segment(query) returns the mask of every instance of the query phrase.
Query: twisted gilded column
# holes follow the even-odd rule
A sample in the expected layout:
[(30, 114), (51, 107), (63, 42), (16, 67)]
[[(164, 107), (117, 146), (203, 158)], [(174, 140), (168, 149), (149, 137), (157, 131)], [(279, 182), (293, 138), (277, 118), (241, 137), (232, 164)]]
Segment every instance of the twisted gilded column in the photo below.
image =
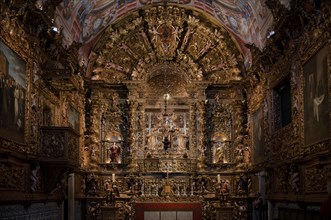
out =
[(206, 152), (206, 125), (205, 108), (205, 104), (206, 100), (205, 91), (208, 86), (211, 83), (207, 81), (197, 81), (192, 84), (190, 90), (190, 94), (194, 101), (191, 102), (190, 107), (190, 132), (191, 130), (190, 139), (190, 147), (193, 146), (196, 148), (197, 168), (200, 169), (204, 169), (206, 166), (205, 162)]
[(128, 169), (131, 171), (137, 171), (138, 167), (137, 160), (138, 150), (139, 144), (141, 140), (139, 131), (141, 126), (139, 121), (140, 121), (139, 103), (138, 101), (140, 97), (139, 96), (139, 92), (137, 91), (141, 91), (141, 82), (139, 81), (125, 81), (124, 83), (127, 87), (129, 91), (128, 103), (129, 105), (128, 122), (129, 126), (128, 133), (128, 161), (129, 159)]
[(206, 128), (205, 127), (206, 123), (205, 122), (205, 101), (203, 100), (199, 100), (196, 104), (196, 108), (197, 114), (196, 112), (197, 130), (197, 147), (198, 153), (197, 157), (198, 163), (198, 168), (205, 168), (205, 158), (206, 154), (205, 135)]
[(129, 147), (129, 153), (128, 157), (129, 159), (129, 163), (128, 168), (131, 170), (133, 170), (137, 168), (137, 143), (137, 114), (138, 102), (132, 99), (130, 100), (129, 101)]
[[(189, 132), (190, 130), (189, 137), (189, 143), (190, 153), (193, 152), (196, 154), (194, 155), (190, 155), (191, 158), (195, 158), (197, 154), (195, 149), (196, 149), (197, 140), (196, 123), (196, 107), (194, 102), (192, 101), (189, 106)], [(193, 149), (195, 150), (190, 150)]]
[[(137, 145), (138, 151), (142, 151), (144, 150), (145, 142), (145, 105), (142, 101), (138, 106), (138, 110), (137, 115), (138, 113), (137, 130)], [(139, 154), (142, 155), (144, 154)], [(143, 159), (142, 157), (141, 159)]]

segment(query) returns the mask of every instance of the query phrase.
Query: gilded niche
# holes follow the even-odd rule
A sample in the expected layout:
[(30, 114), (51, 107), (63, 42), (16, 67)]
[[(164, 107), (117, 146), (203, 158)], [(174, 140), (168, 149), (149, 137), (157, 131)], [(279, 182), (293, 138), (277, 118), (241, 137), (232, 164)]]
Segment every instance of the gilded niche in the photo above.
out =
[(242, 100), (242, 95), (238, 89), (234, 88), (231, 88), (227, 90), (219, 91), (211, 96), (214, 99), (209, 99), (206, 105), (206, 129), (207, 133), (206, 137), (208, 141), (209, 149), (209, 156), (211, 164), (231, 165), (236, 170), (243, 170), (248, 169), (251, 165), (251, 146), (250, 139), (247, 133), (247, 109), (245, 109), (246, 100)]
[(87, 100), (88, 104), (86, 109), (87, 111), (86, 123), (87, 127), (86, 134), (88, 134), (85, 139), (85, 143), (84, 160), (86, 165), (92, 169), (96, 169), (99, 164), (111, 164), (113, 163), (118, 164), (122, 163), (125, 155), (124, 154), (128, 151), (124, 148), (124, 144), (127, 143), (128, 119), (126, 115), (124, 114), (126, 105), (120, 97), (118, 92), (116, 90), (100, 89), (102, 90), (98, 89), (91, 91)]

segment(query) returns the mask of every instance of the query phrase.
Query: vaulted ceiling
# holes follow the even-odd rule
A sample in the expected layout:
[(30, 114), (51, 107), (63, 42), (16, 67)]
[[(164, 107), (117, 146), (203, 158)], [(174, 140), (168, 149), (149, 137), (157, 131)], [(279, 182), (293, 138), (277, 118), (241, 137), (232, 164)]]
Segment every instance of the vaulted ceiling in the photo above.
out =
[(223, 85), (227, 85), (239, 82), (245, 77), (245, 69), (250, 66), (251, 56), (246, 44), (254, 44), (259, 48), (263, 48), (270, 27), (273, 19), (271, 13), (262, 0), (217, 0), (213, 1), (201, 0), (126, 0), (112, 1), (98, 0), (70, 1), (63, 1), (56, 7), (55, 24), (60, 27), (64, 45), (69, 46), (74, 42), (78, 42), (82, 44), (79, 54), (80, 62), (87, 66), (86, 76), (93, 81), (98, 81), (108, 84), (122, 84), (128, 81), (134, 81), (143, 86), (138, 87), (144, 92), (144, 96), (154, 99), (158, 99), (168, 92), (173, 97), (187, 98), (195, 86), (200, 83)]
[[(96, 0), (85, 0), (81, 1), (75, 0), (63, 0), (56, 9), (56, 16), (55, 20), (56, 24), (63, 27), (64, 44), (69, 45), (74, 41), (82, 43), (83, 45), (79, 59), (88, 59), (89, 53), (97, 41), (107, 34), (102, 33), (109, 31), (109, 27), (123, 19), (126, 20), (128, 15), (132, 14), (134, 15), (152, 6), (166, 6), (176, 6), (178, 11), (172, 12), (174, 16), (180, 16), (184, 9), (194, 14), (199, 14), (200, 25), (206, 21), (221, 27), (223, 32), (228, 32), (228, 35), (234, 43), (243, 57), (246, 66), (250, 65), (251, 59), (249, 51), (244, 44), (253, 44), (262, 49), (272, 22), (272, 17), (270, 11), (264, 3), (264, 0), (170, 0), (120, 0), (116, 1)], [(174, 27), (185, 29), (182, 25), (188, 22), (183, 20), (188, 18), (182, 18), (184, 23), (170, 24)], [(198, 38), (202, 36), (204, 31), (200, 28), (193, 36), (193, 38)], [(206, 33), (205, 39), (199, 39), (206, 41), (215, 41), (215, 36), (212, 36), (213, 40), (209, 39), (208, 33)], [(144, 32), (149, 36), (154, 35), (148, 30)], [(134, 38), (137, 33), (130, 32), (131, 38)], [(149, 23), (148, 25), (154, 28), (162, 28)], [(180, 38), (186, 30), (177, 33)], [(282, 0), (281, 3), (287, 5), (289, 1)], [(191, 50), (190, 54), (193, 55), (193, 47), (186, 49)], [(203, 64), (203, 71), (207, 71), (205, 65)], [(222, 49), (218, 45), (216, 51)], [(196, 59), (202, 57), (190, 57)], [(207, 43), (202, 42), (202, 46)], [(194, 55), (199, 56), (199, 54)]]

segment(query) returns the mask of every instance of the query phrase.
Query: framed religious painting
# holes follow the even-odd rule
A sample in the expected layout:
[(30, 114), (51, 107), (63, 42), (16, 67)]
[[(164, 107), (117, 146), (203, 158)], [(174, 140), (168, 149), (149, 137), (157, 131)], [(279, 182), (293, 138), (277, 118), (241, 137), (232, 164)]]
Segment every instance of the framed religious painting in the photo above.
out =
[(253, 159), (254, 163), (258, 163), (263, 161), (264, 159), (264, 121), (263, 112), (262, 108), (260, 108), (254, 112), (252, 120), (253, 120), (253, 145)]
[(69, 105), (68, 110), (68, 120), (70, 127), (74, 129), (75, 131), (79, 132), (80, 130), (80, 115), (79, 113), (73, 106)]
[(330, 134), (329, 127), (329, 91), (328, 75), (329, 71), (328, 66), (328, 46), (326, 45), (321, 48), (305, 63), (303, 67), (304, 89), (303, 93), (304, 97), (304, 137), (305, 145), (310, 145), (321, 141), (325, 139), (329, 138)]
[(26, 81), (26, 62), (11, 49), (7, 45), (0, 41), (0, 135), (11, 140), (22, 143), (24, 142), (25, 114)]

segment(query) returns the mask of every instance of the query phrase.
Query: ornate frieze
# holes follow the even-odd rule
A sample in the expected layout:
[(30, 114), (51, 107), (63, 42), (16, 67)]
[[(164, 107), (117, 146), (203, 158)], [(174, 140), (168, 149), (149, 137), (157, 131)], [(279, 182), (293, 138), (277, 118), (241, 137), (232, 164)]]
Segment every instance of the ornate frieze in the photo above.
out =
[[(193, 172), (196, 168), (196, 161), (193, 159), (187, 159), (173, 158), (169, 157), (169, 158), (164, 157), (164, 158), (147, 159), (143, 160), (143, 167), (140, 167), (141, 171), (144, 172), (164, 172), (164, 173), (168, 172), (172, 173), (172, 172), (176, 173), (187, 172)], [(137, 162), (141, 165), (142, 163)]]

